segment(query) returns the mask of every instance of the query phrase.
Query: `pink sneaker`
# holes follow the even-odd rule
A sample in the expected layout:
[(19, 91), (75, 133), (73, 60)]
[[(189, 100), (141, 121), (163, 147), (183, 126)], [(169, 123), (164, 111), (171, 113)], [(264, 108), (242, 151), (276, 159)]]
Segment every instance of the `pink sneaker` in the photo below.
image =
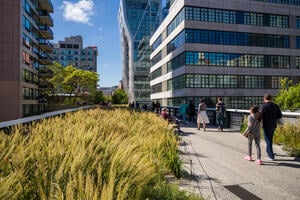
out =
[(244, 159), (250, 161), (252, 161), (252, 157), (250, 156), (245, 156)]
[(261, 165), (263, 163), (261, 159), (258, 159), (254, 162), (257, 163), (259, 165)]

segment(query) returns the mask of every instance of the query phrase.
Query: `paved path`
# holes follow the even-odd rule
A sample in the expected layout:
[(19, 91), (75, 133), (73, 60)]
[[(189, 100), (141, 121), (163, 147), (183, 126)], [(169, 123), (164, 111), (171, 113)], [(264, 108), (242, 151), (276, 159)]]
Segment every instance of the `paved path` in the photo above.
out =
[[(287, 156), (280, 146), (274, 145), (274, 151), (277, 155), (275, 161), (266, 161), (265, 140), (261, 140), (262, 155), (263, 165), (257, 165), (256, 163), (247, 161), (243, 159), (247, 152), (247, 140), (240, 133), (224, 129), (226, 132), (218, 132), (216, 128), (208, 128), (206, 132), (202, 131), (196, 130), (196, 126), (185, 127), (181, 127), (182, 133), (180, 134), (182, 139), (180, 144), (181, 158), (184, 164), (185, 178), (180, 180), (180, 184), (183, 188), (202, 195), (205, 199), (220, 200), (226, 199), (230, 200), (241, 199), (249, 199), (254, 200), (258, 199), (271, 200), (300, 200), (300, 162), (296, 158)], [(253, 145), (254, 159), (256, 158), (256, 151), (254, 143)]]

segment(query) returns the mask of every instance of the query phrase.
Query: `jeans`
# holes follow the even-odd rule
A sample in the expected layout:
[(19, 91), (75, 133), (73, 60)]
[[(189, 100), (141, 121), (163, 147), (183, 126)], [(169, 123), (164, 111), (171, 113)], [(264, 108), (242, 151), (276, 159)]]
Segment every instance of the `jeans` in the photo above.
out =
[(218, 113), (216, 117), (216, 122), (219, 129), (220, 127), (221, 131), (223, 129), (224, 119), (223, 115), (221, 114), (219, 115)]
[(276, 128), (263, 128), (264, 134), (266, 145), (266, 151), (268, 155), (269, 158), (274, 159), (273, 147), (272, 146), (273, 142), (273, 138), (274, 134)]
[(184, 124), (185, 122), (186, 124), (187, 120), (186, 114), (181, 114), (181, 116), (183, 120)]

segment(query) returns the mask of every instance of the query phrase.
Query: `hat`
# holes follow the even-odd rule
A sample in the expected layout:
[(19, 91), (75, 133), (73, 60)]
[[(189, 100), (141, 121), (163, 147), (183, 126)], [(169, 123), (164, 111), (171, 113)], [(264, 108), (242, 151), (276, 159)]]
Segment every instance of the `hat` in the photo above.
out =
[(167, 110), (167, 108), (165, 107), (163, 108), (161, 109), (163, 110)]

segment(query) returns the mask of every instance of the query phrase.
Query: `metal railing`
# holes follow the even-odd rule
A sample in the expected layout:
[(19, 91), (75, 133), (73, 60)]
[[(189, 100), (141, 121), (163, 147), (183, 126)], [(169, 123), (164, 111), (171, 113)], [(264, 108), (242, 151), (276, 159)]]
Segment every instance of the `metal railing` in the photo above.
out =
[(52, 117), (63, 115), (67, 113), (74, 112), (79, 110), (88, 109), (96, 107), (97, 106), (83, 106), (85, 107), (81, 107), (70, 109), (68, 109), (56, 111), (46, 113), (39, 115), (32, 116), (30, 117), (26, 117), (14, 120), (8, 121), (0, 122), (0, 129), (3, 129), (11, 127), (16, 125), (25, 124), (29, 124), (33, 122)]
[[(227, 109), (226, 111), (226, 115), (224, 123), (226, 128), (230, 128), (236, 130), (240, 130), (241, 127), (244, 119), (250, 112), (249, 110), (231, 109)], [(281, 121), (284, 123), (289, 122), (293, 123), (297, 121), (297, 119), (300, 119), (300, 113), (298, 112), (282, 112), (283, 116)], [(216, 115), (215, 108), (207, 108), (207, 114), (210, 121), (209, 125), (214, 126), (216, 126)], [(179, 107), (166, 107), (169, 115), (175, 116), (180, 119)], [(197, 107), (196, 109), (196, 114), (197, 112)]]
[[(0, 122), (0, 129), (3, 129), (11, 127), (16, 125), (23, 124), (28, 124), (33, 122), (36, 121), (65, 114), (71, 112), (78, 111), (78, 110), (94, 108), (98, 107), (98, 105), (94, 105), (92, 106), (87, 106), (70, 109), (68, 109), (57, 111), (46, 113), (40, 115), (13, 120), (4, 122)], [(234, 130), (240, 130), (241, 127), (243, 123), (244, 118), (249, 114), (249, 110), (229, 109), (227, 109), (226, 112), (225, 122), (224, 123), (226, 128), (230, 128)], [(284, 124), (286, 121), (290, 122), (296, 122), (299, 118), (300, 120), (300, 113), (298, 112), (282, 112), (283, 116), (282, 120)], [(215, 126), (216, 124), (216, 113), (214, 108), (207, 108), (207, 114), (209, 118), (210, 122), (209, 126)], [(179, 111), (179, 107), (173, 106), (168, 106), (170, 107), (166, 107), (169, 115), (174, 116), (178, 118), (181, 118)], [(161, 109), (157, 112), (161, 113)], [(196, 114), (197, 112), (197, 107), (196, 109)], [(195, 118), (196, 120), (196, 115)]]

